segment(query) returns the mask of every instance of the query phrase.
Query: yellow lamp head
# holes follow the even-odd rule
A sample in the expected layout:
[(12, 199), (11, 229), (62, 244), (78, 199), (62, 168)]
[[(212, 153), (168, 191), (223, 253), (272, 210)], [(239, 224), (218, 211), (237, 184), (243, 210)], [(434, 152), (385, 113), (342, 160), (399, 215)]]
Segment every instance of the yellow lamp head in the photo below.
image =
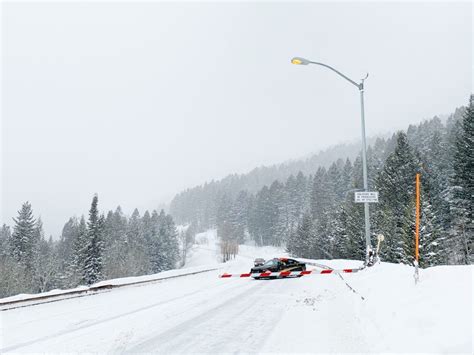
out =
[(294, 57), (291, 61), (292, 64), (299, 65), (307, 65), (311, 62), (306, 59), (299, 57)]

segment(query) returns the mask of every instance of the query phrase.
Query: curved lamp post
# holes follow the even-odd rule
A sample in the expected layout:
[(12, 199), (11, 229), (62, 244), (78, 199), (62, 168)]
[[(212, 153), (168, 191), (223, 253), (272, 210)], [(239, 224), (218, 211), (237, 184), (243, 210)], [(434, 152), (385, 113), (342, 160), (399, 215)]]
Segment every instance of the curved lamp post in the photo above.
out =
[[(367, 170), (366, 147), (365, 125), (364, 104), (364, 82), (368, 75), (358, 83), (349, 78), (337, 70), (330, 66), (323, 63), (311, 61), (301, 57), (294, 57), (291, 61), (292, 64), (299, 65), (304, 65), (313, 64), (325, 67), (334, 72), (345, 79), (352, 84), (357, 87), (360, 93), (361, 111), (361, 119), (362, 141), (362, 154), (363, 176), (363, 190), (368, 192)], [(364, 201), (365, 232), (366, 244), (367, 249), (366, 252), (366, 264), (368, 263), (369, 253), (370, 248), (371, 250), (370, 231), (369, 208), (369, 203)]]

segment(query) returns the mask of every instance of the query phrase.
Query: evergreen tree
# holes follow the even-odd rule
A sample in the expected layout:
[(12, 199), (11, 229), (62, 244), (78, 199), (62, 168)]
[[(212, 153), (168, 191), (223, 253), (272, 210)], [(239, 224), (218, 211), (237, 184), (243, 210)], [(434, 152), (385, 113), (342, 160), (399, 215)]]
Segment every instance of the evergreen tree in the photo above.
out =
[(461, 122), (456, 141), (454, 155), (454, 173), (452, 181), (453, 199), (451, 204), (452, 218), (452, 231), (451, 236), (452, 244), (458, 254), (458, 262), (465, 264), (469, 264), (473, 261), (474, 247), (474, 224), (473, 220), (474, 198), (474, 180), (473, 176), (474, 168), (474, 95), (471, 95), (469, 105)]
[(392, 262), (401, 262), (408, 263), (413, 261), (413, 254), (410, 246), (413, 240), (414, 230), (414, 183), (415, 175), (419, 169), (413, 150), (409, 145), (406, 134), (400, 132), (397, 137), (397, 145), (394, 152), (390, 154), (383, 169), (377, 179), (377, 188), (380, 193), (380, 201), (378, 205), (378, 219), (376, 223), (376, 229), (384, 235), (386, 240), (385, 247), (383, 251), (384, 260)]
[(26, 201), (18, 212), (18, 217), (13, 219), (15, 224), (10, 244), (10, 249), (14, 259), (25, 267), (27, 273), (32, 274), (35, 258), (36, 260), (37, 244), (37, 237), (36, 222), (33, 216), (33, 212), (30, 203)]
[(253, 211), (252, 216), (250, 222), (250, 232), (257, 245), (261, 246), (270, 245), (272, 240), (271, 231), (272, 226), (271, 225), (272, 221), (271, 219), (271, 215), (273, 211), (273, 207), (271, 204), (271, 200), (269, 188), (265, 185), (257, 194), (255, 198), (255, 202)]
[(7, 297), (16, 294), (28, 291), (25, 276), (24, 268), (11, 256), (10, 243), (12, 239), (10, 227), (4, 224), (0, 230), (0, 283), (0, 298)]
[(83, 273), (85, 282), (89, 285), (101, 280), (102, 276), (102, 270), (103, 262), (102, 258), (103, 254), (103, 238), (102, 233), (104, 221), (104, 217), (99, 215), (98, 206), (98, 196), (94, 195), (89, 213), (89, 218), (87, 224), (87, 233), (84, 248), (84, 266)]
[(23, 290), (29, 292), (37, 292), (36, 273), (36, 269), (38, 261), (39, 243), (42, 236), (42, 223), (40, 219), (38, 222), (34, 219), (32, 209), (30, 204), (27, 201), (18, 212), (18, 217), (13, 219), (15, 223), (12, 235), (9, 242), (9, 248), (12, 258), (17, 264), (17, 277), (23, 280)]
[[(52, 279), (53, 277), (47, 276), (44, 274), (54, 275), (57, 270), (53, 270), (49, 266), (52, 266), (53, 260), (52, 254), (48, 248), (53, 245), (48, 245), (44, 237), (43, 223), (40, 216), (36, 221), (34, 229), (33, 238), (34, 251), (31, 259), (32, 267), (33, 287), (36, 292), (42, 292), (55, 283)], [(48, 271), (46, 271), (46, 263), (48, 266)], [(49, 282), (49, 286), (45, 284)]]
[(45, 292), (55, 288), (59, 285), (59, 266), (57, 250), (51, 236), (47, 241), (42, 237), (39, 243), (38, 261), (35, 270), (35, 285), (37, 289), (37, 292)]
[(313, 226), (312, 218), (309, 213), (304, 215), (298, 224), (297, 229), (291, 234), (287, 244), (287, 250), (291, 255), (295, 257), (310, 258), (314, 257), (313, 253), (314, 251), (314, 246), (316, 242), (315, 237)]
[(443, 233), (447, 235), (450, 229), (451, 217), (450, 213), (448, 196), (450, 188), (450, 177), (454, 174), (451, 167), (452, 161), (446, 134), (440, 131), (434, 131), (432, 137), (428, 144), (426, 152), (424, 152), (424, 169), (426, 173), (423, 180), (428, 182), (430, 186), (430, 193), (432, 208), (432, 212), (436, 217), (435, 227)]
[(3, 225), (0, 229), (0, 258), (8, 256), (10, 253), (10, 249), (9, 242), (10, 244), (11, 234), (10, 227), (5, 224), (3, 224)]
[(298, 205), (296, 209), (295, 220), (295, 224), (302, 218), (305, 213), (309, 212), (310, 208), (310, 194), (312, 186), (310, 182), (312, 178), (307, 178), (300, 170), (296, 177), (296, 191), (295, 189), (296, 197), (295, 201), (299, 201)]
[(70, 276), (71, 268), (74, 256), (74, 242), (77, 236), (78, 224), (77, 218), (71, 217), (65, 224), (63, 227), (59, 242), (58, 248), (59, 266), (61, 275), (62, 285), (64, 287), (68, 287), (68, 280)]
[(419, 243), (419, 265), (423, 268), (442, 264), (446, 254), (445, 245), (445, 238), (444, 234), (440, 228), (432, 203), (432, 198), (430, 192), (429, 179), (423, 179), (423, 174), (421, 177), (420, 208), (421, 216), (420, 220)]
[(297, 180), (294, 175), (290, 175), (285, 184), (284, 190), (285, 192), (285, 217), (288, 222), (288, 230), (290, 234), (296, 229), (299, 218), (299, 211), (304, 201), (300, 198), (298, 189)]
[(269, 203), (266, 217), (269, 228), (268, 232), (267, 239), (271, 245), (278, 246), (282, 245), (282, 243), (286, 242), (290, 228), (290, 223), (288, 214), (286, 210), (286, 198), (283, 184), (276, 180), (271, 185), (269, 189)]
[(232, 205), (233, 225), (234, 232), (235, 234), (235, 238), (238, 243), (243, 243), (245, 240), (245, 236), (247, 228), (249, 215), (249, 194), (245, 191), (240, 191)]
[(144, 214), (141, 220), (142, 231), (143, 235), (143, 241), (145, 248), (145, 257), (147, 261), (147, 269), (146, 273), (148, 274), (153, 273), (152, 266), (150, 247), (153, 243), (153, 223), (151, 215), (147, 209)]
[(167, 214), (165, 221), (167, 229), (167, 236), (165, 242), (167, 253), (168, 258), (167, 259), (167, 266), (169, 269), (173, 269), (177, 267), (177, 264), (179, 260), (179, 245), (177, 237), (178, 235), (177, 229), (174, 221), (171, 215)]
[(188, 252), (195, 240), (195, 236), (197, 233), (197, 227), (196, 223), (191, 223), (186, 229), (186, 230), (179, 233), (180, 242), (181, 246), (181, 266), (184, 266), (186, 262)]
[(73, 257), (69, 266), (69, 282), (71, 285), (76, 285), (79, 283), (87, 283), (86, 275), (85, 273), (86, 263), (89, 241), (87, 226), (84, 216), (81, 216), (77, 229), (77, 233), (74, 238), (73, 247)]
[(149, 247), (149, 254), (151, 269), (153, 273), (159, 272), (175, 268), (179, 259), (179, 254), (178, 232), (171, 216), (166, 214), (162, 209), (159, 215), (155, 210), (151, 215), (152, 231), (151, 245)]
[(335, 235), (333, 253), (336, 257), (343, 258), (360, 260), (365, 257), (365, 251), (366, 247), (365, 243), (364, 224), (363, 205), (354, 202), (354, 190), (356, 186), (362, 186), (362, 177), (360, 173), (362, 166), (360, 156), (356, 161), (353, 168), (351, 162), (347, 159), (341, 173), (341, 180), (344, 187), (344, 192), (341, 196), (342, 200), (336, 210), (335, 222), (333, 227)]
[(150, 267), (148, 263), (149, 261), (147, 257), (147, 248), (142, 223), (138, 209), (135, 209), (128, 223), (127, 238), (126, 247), (124, 251), (126, 255), (126, 268), (125, 272), (127, 276), (136, 276), (146, 274)]
[(177, 238), (178, 234), (173, 220), (171, 216), (165, 214), (164, 210), (161, 210), (159, 217), (161, 223), (160, 224), (158, 232), (160, 243), (162, 258), (162, 264), (161, 266), (162, 270), (167, 270), (175, 268), (177, 263), (179, 259), (179, 246)]
[(164, 270), (163, 263), (164, 265), (164, 257), (162, 251), (161, 242), (159, 232), (160, 226), (162, 223), (162, 219), (155, 209), (151, 215), (151, 235), (149, 247), (149, 255), (152, 273), (156, 273)]
[[(82, 268), (78, 267), (78, 259), (82, 259), (82, 255), (76, 255), (80, 252), (77, 249), (81, 248), (80, 241), (80, 225), (78, 219), (75, 217), (71, 217), (64, 225), (60, 239), (55, 251), (58, 261), (58, 282), (60, 287), (65, 288), (76, 287), (82, 280)], [(85, 229), (85, 222), (82, 217), (82, 222)]]
[(338, 232), (335, 249), (335, 253), (340, 256), (338, 257), (356, 260), (362, 260), (365, 258), (366, 248), (363, 205), (354, 202), (354, 194), (348, 194), (346, 200), (342, 206), (341, 206), (337, 220)]
[(333, 248), (335, 231), (333, 227), (333, 221), (335, 220), (337, 212), (335, 200), (335, 193), (333, 184), (328, 174), (324, 168), (319, 168), (314, 177), (311, 204), (311, 209), (315, 234), (315, 257), (321, 258), (325, 258), (332, 254), (331, 252)]
[(352, 179), (353, 173), (353, 167), (351, 161), (347, 159), (342, 170), (341, 174), (342, 178), (341, 177), (343, 188), (343, 195), (341, 195), (342, 199), (345, 200), (349, 194), (349, 191), (354, 188), (353, 187)]
[(123, 277), (128, 275), (129, 250), (128, 233), (128, 220), (124, 215), (120, 206), (118, 206), (114, 212), (110, 211), (109, 212), (104, 222), (104, 260), (104, 276), (108, 278), (114, 278)]

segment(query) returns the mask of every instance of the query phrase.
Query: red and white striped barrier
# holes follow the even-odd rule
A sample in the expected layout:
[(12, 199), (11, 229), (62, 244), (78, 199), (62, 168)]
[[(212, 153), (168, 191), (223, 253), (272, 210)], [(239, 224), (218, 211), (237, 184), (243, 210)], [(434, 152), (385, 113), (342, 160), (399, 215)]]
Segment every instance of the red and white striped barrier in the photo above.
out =
[(240, 277), (238, 278), (254, 277), (252, 278), (258, 277), (262, 278), (269, 277), (279, 277), (300, 276), (314, 274), (332, 274), (351, 273), (355, 273), (361, 270), (357, 268), (355, 269), (345, 269), (339, 270), (329, 269), (319, 270), (297, 271), (291, 271), (273, 272), (253, 273), (231, 274), (225, 273), (218, 276), (221, 278)]

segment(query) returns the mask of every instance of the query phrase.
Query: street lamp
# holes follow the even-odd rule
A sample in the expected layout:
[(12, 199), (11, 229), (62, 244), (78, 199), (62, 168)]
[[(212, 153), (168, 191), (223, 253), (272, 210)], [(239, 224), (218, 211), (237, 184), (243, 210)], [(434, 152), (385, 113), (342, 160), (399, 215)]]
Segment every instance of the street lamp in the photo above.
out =
[[(331, 70), (348, 81), (359, 89), (360, 94), (361, 110), (361, 120), (362, 142), (362, 154), (363, 176), (363, 188), (366, 193), (368, 191), (367, 170), (366, 147), (365, 122), (364, 107), (364, 81), (367, 79), (368, 75), (358, 83), (352, 80), (337, 70), (330, 66), (323, 63), (318, 62), (314, 62), (301, 57), (294, 57), (291, 61), (292, 64), (299, 65), (304, 65), (313, 64), (322, 66), (327, 68)], [(369, 261), (369, 252), (371, 248), (370, 233), (369, 206), (369, 202), (364, 202), (365, 231), (366, 245), (366, 265)]]

